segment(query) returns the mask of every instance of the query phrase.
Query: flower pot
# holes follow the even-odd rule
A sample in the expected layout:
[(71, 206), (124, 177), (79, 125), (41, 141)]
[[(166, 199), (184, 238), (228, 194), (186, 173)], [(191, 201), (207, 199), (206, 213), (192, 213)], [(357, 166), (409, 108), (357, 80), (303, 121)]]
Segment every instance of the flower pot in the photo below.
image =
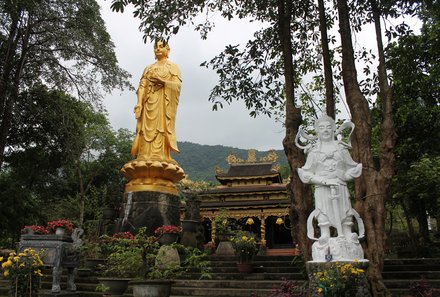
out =
[(226, 241), (230, 241), (230, 240), (232, 236), (232, 234), (228, 233), (218, 233), (216, 236), (217, 239), (221, 242)]
[(133, 297), (169, 297), (171, 293), (171, 287), (173, 282), (170, 280), (145, 280), (143, 281), (135, 281), (129, 282), (133, 289)]
[(252, 264), (250, 262), (247, 262), (243, 263), (237, 263), (237, 268), (240, 273), (251, 273), (252, 271)]
[(235, 252), (232, 243), (229, 239), (230, 238), (228, 235), (227, 240), (220, 240), (220, 241), (215, 252), (217, 256), (234, 256), (235, 254)]
[(200, 222), (195, 220), (182, 220), (181, 223), (183, 230), (183, 232), (187, 232), (196, 233), (197, 231), (197, 229), (200, 224)]
[(109, 277), (107, 278), (98, 278), (99, 283), (103, 284), (104, 286), (109, 287), (109, 290), (105, 292), (105, 294), (114, 295), (122, 295), (126, 290), (128, 286), (128, 284), (131, 279), (127, 278), (119, 278), (115, 277), (113, 278)]
[(159, 243), (163, 245), (168, 245), (177, 242), (177, 240), (179, 236), (179, 234), (175, 233), (163, 233), (158, 239)]
[(185, 246), (194, 247), (194, 248), (198, 246), (197, 235), (199, 225), (200, 227), (200, 223), (199, 221), (191, 220), (181, 220), (183, 231), (180, 243)]
[(95, 258), (86, 258), (84, 262), (84, 266), (87, 268), (91, 269), (93, 271), (98, 271), (99, 269), (98, 265), (104, 265), (106, 260), (105, 259)]
[(57, 227), (55, 230), (55, 234), (58, 235), (65, 235), (66, 233), (66, 229), (62, 227)]

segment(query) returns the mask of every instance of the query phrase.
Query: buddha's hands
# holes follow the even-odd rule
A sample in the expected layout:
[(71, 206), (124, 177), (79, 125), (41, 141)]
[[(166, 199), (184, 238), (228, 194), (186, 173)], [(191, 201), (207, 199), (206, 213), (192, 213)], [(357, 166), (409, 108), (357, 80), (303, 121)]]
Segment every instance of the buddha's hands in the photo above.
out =
[(151, 76), (150, 78), (149, 76), (149, 80), (153, 85), (154, 91), (156, 91), (163, 87), (165, 85), (165, 81), (160, 78), (156, 76)]
[(136, 105), (134, 108), (135, 118), (137, 119), (141, 117), (141, 107), (140, 105)]

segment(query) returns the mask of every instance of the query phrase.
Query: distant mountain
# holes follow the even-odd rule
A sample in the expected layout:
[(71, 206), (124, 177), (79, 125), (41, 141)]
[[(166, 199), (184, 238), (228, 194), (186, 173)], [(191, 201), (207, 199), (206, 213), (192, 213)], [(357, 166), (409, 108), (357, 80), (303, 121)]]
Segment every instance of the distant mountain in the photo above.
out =
[[(248, 150), (218, 145), (210, 146), (212, 145), (204, 145), (188, 142), (179, 142), (178, 145), (180, 153), (173, 156), (174, 158), (184, 170), (191, 180), (198, 181), (196, 180), (201, 180), (213, 182), (217, 182), (215, 175), (215, 168), (218, 166), (226, 171), (229, 167), (226, 158), (230, 153), (234, 153), (239, 158), (246, 160), (248, 156)], [(278, 157), (278, 163), (282, 166), (287, 166), (287, 160), (283, 150), (276, 150)], [(258, 159), (267, 155), (268, 151), (257, 151), (257, 159)]]

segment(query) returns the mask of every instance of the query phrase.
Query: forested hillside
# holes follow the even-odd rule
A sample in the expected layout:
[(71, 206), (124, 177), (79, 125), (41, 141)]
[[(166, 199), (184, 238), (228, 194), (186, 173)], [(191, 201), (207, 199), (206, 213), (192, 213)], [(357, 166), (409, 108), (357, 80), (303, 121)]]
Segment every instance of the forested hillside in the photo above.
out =
[[(229, 166), (226, 161), (227, 156), (231, 153), (234, 153), (238, 158), (247, 159), (248, 150), (218, 145), (202, 145), (189, 142), (182, 142), (178, 143), (181, 154), (177, 155), (173, 155), (175, 159), (184, 170), (191, 180), (201, 180), (213, 182), (217, 182), (215, 175), (215, 168), (218, 166), (225, 170), (227, 170)], [(286, 157), (282, 150), (276, 150), (279, 158), (278, 163), (283, 166), (287, 165)], [(257, 159), (266, 155), (267, 155), (268, 151), (257, 151)]]

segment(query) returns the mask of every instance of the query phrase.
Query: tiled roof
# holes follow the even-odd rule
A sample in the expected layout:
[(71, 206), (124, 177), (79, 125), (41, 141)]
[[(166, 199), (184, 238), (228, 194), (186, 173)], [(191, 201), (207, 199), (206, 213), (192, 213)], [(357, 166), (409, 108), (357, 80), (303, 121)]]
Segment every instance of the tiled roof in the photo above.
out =
[(286, 185), (284, 184), (274, 184), (270, 185), (255, 185), (247, 186), (225, 187), (218, 187), (210, 190), (204, 193), (204, 195), (221, 194), (247, 193), (254, 192), (286, 192)]
[(244, 164), (231, 164), (229, 169), (227, 173), (216, 175), (219, 177), (235, 177), (256, 176), (260, 176), (275, 175), (279, 173), (272, 169), (272, 163), (246, 163)]

